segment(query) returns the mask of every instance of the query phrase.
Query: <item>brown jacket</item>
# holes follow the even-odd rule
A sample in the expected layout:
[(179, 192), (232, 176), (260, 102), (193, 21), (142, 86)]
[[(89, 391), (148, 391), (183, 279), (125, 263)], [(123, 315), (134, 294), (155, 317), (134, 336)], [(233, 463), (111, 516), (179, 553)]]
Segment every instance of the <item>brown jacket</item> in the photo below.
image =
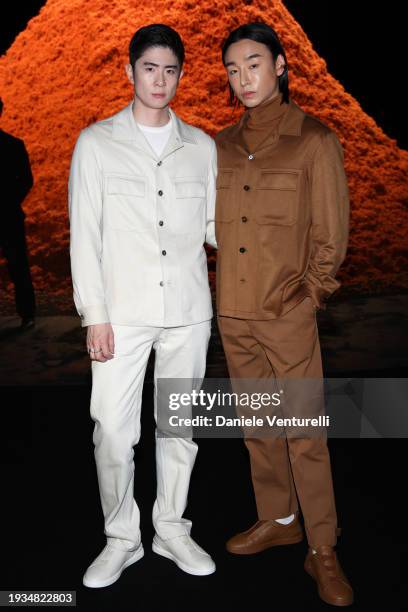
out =
[(306, 295), (311, 296), (316, 307), (325, 308), (324, 301), (341, 285), (334, 277), (345, 256), (348, 242), (349, 207), (348, 186), (343, 164), (343, 150), (335, 133), (317, 119), (307, 114), (291, 100), (275, 134), (271, 133), (254, 151), (248, 151), (243, 135), (246, 112), (238, 123), (221, 131), (216, 137), (218, 161), (216, 214), (217, 264), (217, 309), (219, 315), (260, 320), (276, 318), (286, 313)]

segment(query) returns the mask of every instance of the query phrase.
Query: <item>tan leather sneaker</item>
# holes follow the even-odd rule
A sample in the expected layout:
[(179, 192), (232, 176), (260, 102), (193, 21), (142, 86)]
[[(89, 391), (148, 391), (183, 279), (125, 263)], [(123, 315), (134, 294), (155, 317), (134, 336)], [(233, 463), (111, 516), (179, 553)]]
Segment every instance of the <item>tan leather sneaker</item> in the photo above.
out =
[(286, 525), (279, 523), (274, 520), (261, 520), (256, 522), (251, 528), (244, 532), (237, 534), (227, 541), (226, 546), (227, 550), (231, 553), (238, 554), (252, 554), (257, 553), (274, 546), (298, 543), (303, 539), (303, 532), (297, 513), (292, 522)]
[(347, 606), (353, 604), (353, 590), (339, 563), (335, 550), (332, 546), (320, 546), (315, 549), (317, 553), (313, 554), (312, 549), (309, 547), (304, 566), (305, 570), (313, 577), (317, 584), (320, 598), (327, 603), (336, 606)]

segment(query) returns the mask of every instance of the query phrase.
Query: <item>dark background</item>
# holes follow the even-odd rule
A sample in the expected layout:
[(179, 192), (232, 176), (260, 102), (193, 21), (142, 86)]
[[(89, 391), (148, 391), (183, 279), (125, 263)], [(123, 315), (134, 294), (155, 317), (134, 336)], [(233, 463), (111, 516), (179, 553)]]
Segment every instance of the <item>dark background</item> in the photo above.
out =
[[(214, 556), (218, 572), (205, 578), (188, 576), (169, 561), (151, 553), (151, 508), (155, 497), (154, 467), (154, 424), (151, 411), (152, 384), (145, 383), (141, 442), (135, 449), (135, 493), (140, 509), (145, 558), (125, 571), (119, 581), (107, 589), (86, 589), (81, 582), (83, 572), (104, 545), (103, 527), (91, 441), (93, 425), (89, 417), (90, 386), (76, 387), (3, 387), (1, 391), (3, 441), (0, 445), (0, 460), (3, 501), (0, 509), (2, 532), (3, 559), (0, 589), (76, 590), (79, 609), (155, 610), (169, 608), (179, 610), (205, 607), (252, 608), (259, 602), (278, 611), (290, 609), (315, 612), (333, 609), (319, 600), (314, 585), (302, 568), (307, 543), (272, 549), (246, 559), (228, 555), (223, 544), (233, 534), (249, 527), (256, 519), (247, 453), (241, 440), (198, 440), (200, 448), (193, 474), (186, 516), (193, 519), (193, 537)], [(329, 439), (339, 524), (344, 529), (336, 549), (357, 596), (352, 611), (406, 610), (406, 596), (402, 596), (403, 506), (406, 443), (404, 439), (359, 440)], [(286, 0), (285, 5), (301, 25), (319, 54), (327, 61), (329, 71), (393, 139), (406, 149), (405, 100), (398, 82), (406, 77), (401, 47), (406, 36), (402, 5), (394, 0), (383, 4), (360, 1)], [(1, 53), (5, 52), (45, 1), (15, 2), (1, 12)], [(372, 372), (372, 376), (405, 376), (405, 372)]]
[[(406, 38), (406, 22), (402, 3), (395, 0), (390, 0), (386, 3), (350, 0), (285, 0), (284, 4), (302, 27), (318, 53), (326, 60), (329, 72), (342, 83), (346, 90), (358, 100), (362, 107), (390, 137), (397, 140), (400, 147), (406, 149), (408, 142), (405, 117), (406, 109), (405, 98), (402, 94), (402, 85), (406, 77), (406, 54), (404, 46)], [(41, 7), (45, 4), (44, 0), (29, 0), (22, 2), (8, 3), (8, 7), (1, 12), (1, 42), (0, 53), (5, 53), (17, 34), (24, 30), (29, 20), (38, 13)]]

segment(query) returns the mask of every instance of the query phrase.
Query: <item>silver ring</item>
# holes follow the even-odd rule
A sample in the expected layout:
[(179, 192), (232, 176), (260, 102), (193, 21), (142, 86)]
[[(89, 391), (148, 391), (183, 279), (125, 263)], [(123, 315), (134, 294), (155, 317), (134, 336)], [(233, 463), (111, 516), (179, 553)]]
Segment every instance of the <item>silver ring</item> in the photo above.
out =
[(102, 349), (97, 350), (92, 348), (87, 349), (90, 351), (88, 352), (91, 352), (98, 353), (102, 351)]

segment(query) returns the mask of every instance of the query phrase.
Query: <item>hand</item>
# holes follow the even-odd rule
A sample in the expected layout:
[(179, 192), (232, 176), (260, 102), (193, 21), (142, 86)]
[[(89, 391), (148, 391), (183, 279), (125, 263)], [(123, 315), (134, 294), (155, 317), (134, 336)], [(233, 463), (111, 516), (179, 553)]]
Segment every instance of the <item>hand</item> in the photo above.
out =
[[(86, 340), (88, 352), (91, 359), (96, 361), (105, 362), (114, 357), (114, 335), (112, 327), (110, 323), (100, 323), (102, 324), (89, 325), (87, 329), (87, 340)], [(91, 351), (90, 349), (96, 349)]]
[(307, 295), (305, 299), (306, 299), (310, 300), (311, 304), (316, 312), (317, 309), (318, 311), (318, 306), (314, 303), (313, 298), (311, 296)]

